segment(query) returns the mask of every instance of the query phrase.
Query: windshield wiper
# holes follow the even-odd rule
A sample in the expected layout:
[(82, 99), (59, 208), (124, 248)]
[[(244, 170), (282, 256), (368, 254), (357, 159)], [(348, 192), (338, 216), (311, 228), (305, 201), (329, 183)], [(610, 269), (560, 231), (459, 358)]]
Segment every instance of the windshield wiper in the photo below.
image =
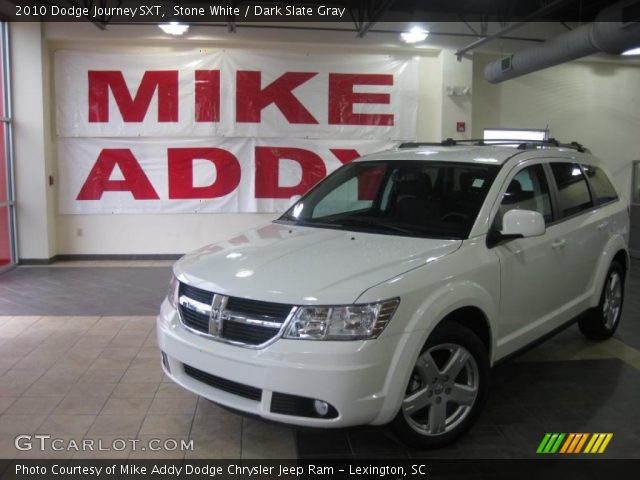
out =
[(352, 217), (343, 217), (332, 220), (332, 221), (343, 225), (350, 226), (380, 227), (401, 233), (410, 234), (416, 234), (416, 231), (402, 227), (390, 222), (386, 222), (376, 218)]
[(277, 222), (280, 221), (284, 222), (288, 222), (298, 226), (315, 227), (326, 227), (335, 228), (337, 225), (329, 221), (325, 221), (321, 222), (313, 220), (307, 219), (302, 219), (296, 218), (288, 214), (284, 214), (279, 218), (273, 221)]
[(377, 218), (355, 217), (346, 217), (324, 218), (320, 221), (309, 219), (300, 220), (288, 215), (284, 215), (277, 220), (289, 221), (300, 226), (332, 228), (361, 227), (372, 229), (378, 228), (408, 235), (419, 235), (423, 236), (427, 234), (433, 235), (433, 229), (420, 226), (413, 226), (410, 228), (403, 227), (391, 222), (384, 221)]

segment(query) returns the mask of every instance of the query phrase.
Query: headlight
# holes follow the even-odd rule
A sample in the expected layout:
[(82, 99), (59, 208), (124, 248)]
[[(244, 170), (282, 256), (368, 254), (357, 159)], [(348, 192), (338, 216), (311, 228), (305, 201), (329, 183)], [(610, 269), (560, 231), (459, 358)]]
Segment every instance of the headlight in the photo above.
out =
[(370, 304), (339, 306), (300, 306), (283, 337), (293, 339), (320, 340), (359, 340), (376, 338), (384, 329), (392, 317), (399, 303), (399, 299), (393, 299), (382, 302)]
[(167, 298), (170, 304), (174, 309), (178, 309), (178, 300), (179, 282), (175, 275), (172, 274), (167, 295)]

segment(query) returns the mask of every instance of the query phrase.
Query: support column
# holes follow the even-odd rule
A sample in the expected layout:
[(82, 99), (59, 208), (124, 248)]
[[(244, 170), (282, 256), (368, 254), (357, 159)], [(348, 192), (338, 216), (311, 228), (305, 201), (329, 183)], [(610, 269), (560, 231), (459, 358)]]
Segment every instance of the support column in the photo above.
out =
[(45, 115), (48, 110), (44, 93), (43, 78), (43, 68), (47, 63), (43, 49), (40, 23), (10, 22), (10, 43), (12, 94), (15, 177), (18, 248), (19, 260), (45, 262), (55, 255), (55, 227), (53, 223), (53, 213), (55, 209), (53, 202), (53, 190), (48, 186), (49, 168), (47, 162), (47, 141)]

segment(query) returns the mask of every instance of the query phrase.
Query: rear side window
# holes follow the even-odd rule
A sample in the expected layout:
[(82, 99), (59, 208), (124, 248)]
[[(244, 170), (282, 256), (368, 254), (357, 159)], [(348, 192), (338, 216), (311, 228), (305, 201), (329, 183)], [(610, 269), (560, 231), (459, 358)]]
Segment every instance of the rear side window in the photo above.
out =
[(579, 164), (571, 163), (549, 163), (558, 189), (558, 200), (560, 213), (564, 217), (570, 216), (581, 212), (588, 209), (592, 206), (592, 202), (588, 186)]
[(601, 205), (618, 199), (617, 193), (606, 174), (603, 170), (598, 167), (589, 165), (583, 165), (583, 169), (589, 180), (594, 198), (595, 205)]

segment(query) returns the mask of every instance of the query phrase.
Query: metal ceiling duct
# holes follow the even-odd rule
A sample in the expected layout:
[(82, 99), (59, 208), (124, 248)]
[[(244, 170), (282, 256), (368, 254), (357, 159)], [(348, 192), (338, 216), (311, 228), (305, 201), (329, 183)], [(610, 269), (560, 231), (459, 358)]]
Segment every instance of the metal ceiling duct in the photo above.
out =
[(593, 23), (584, 25), (566, 33), (553, 38), (538, 46), (526, 49), (488, 64), (484, 70), (485, 79), (491, 83), (497, 83), (596, 53), (601, 52), (612, 54), (619, 54), (627, 49), (640, 45), (640, 0), (624, 0), (602, 10), (597, 16)]

